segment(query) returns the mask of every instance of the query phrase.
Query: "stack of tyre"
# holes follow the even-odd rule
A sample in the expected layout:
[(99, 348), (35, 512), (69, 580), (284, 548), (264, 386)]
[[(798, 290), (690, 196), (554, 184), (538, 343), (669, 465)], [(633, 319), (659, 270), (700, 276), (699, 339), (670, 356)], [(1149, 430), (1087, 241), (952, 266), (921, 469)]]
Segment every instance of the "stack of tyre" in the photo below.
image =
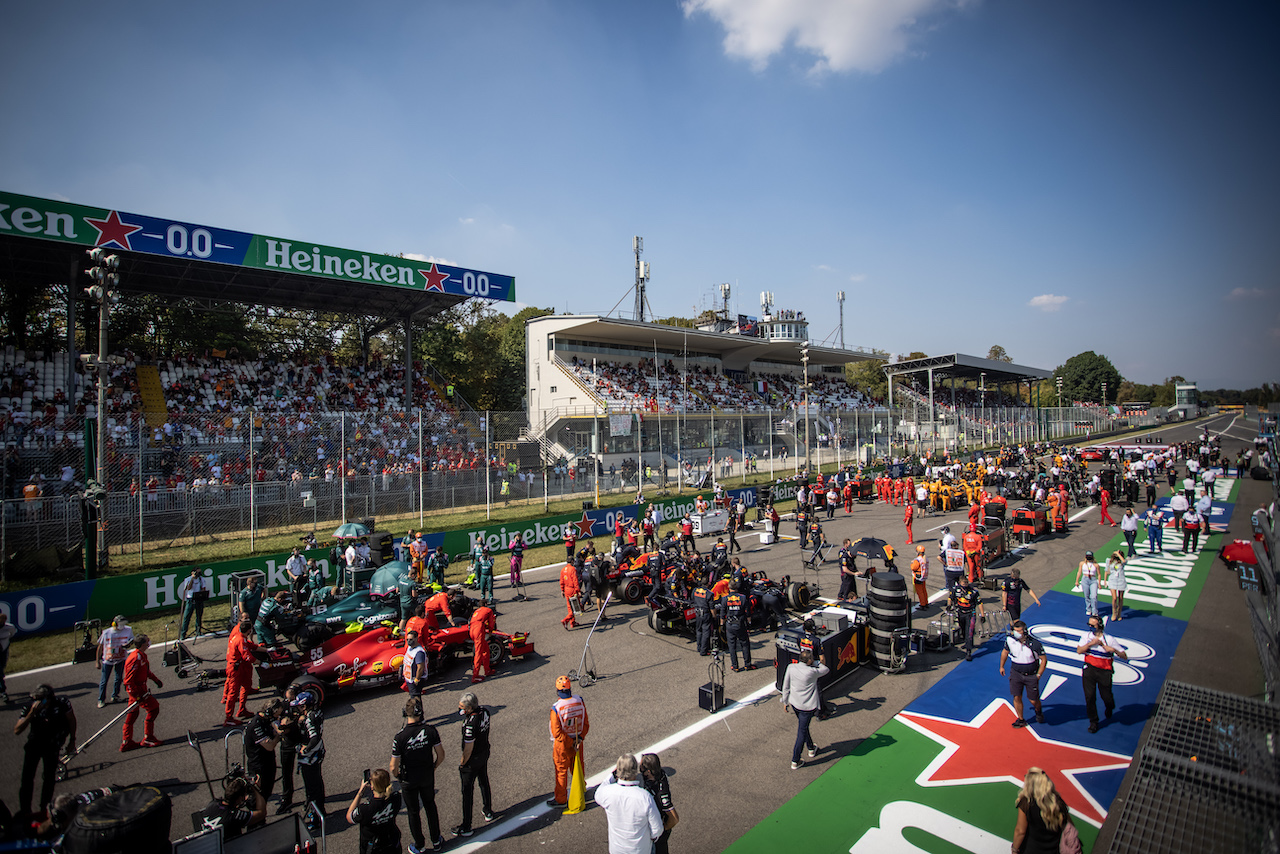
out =
[(905, 576), (895, 572), (876, 572), (871, 576), (868, 597), (872, 652), (878, 666), (883, 670), (891, 670), (891, 653), (894, 630), (909, 628), (910, 604)]

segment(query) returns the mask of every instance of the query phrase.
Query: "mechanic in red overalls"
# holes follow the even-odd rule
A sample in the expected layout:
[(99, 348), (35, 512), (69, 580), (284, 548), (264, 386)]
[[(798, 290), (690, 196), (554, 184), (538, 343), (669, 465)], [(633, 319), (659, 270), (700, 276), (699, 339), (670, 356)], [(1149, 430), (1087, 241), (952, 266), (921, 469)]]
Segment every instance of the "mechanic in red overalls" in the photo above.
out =
[(962, 539), (963, 548), (969, 572), (969, 583), (976, 583), (981, 574), (980, 561), (984, 544), (982, 536), (976, 532), (976, 526), (971, 525)]
[(567, 604), (567, 616), (560, 621), (566, 629), (572, 629), (577, 627), (576, 619), (574, 611), (574, 600), (580, 595), (580, 589), (576, 567), (573, 563), (566, 563), (561, 572), (560, 579), (560, 587)]
[(232, 630), (229, 637), (226, 658), (227, 675), (223, 695), (225, 714), (224, 727), (237, 727), (242, 724), (235, 717), (247, 719), (252, 717), (246, 706), (247, 695), (252, 686), (254, 654), (259, 646), (250, 639), (253, 624), (245, 619)]
[(913, 527), (914, 506), (911, 501), (906, 501), (905, 506), (904, 519), (903, 519), (906, 530), (906, 544), (910, 546), (913, 542)]
[[(120, 753), (143, 747), (159, 747), (163, 742), (155, 737), (154, 722), (158, 714), (158, 702), (148, 689), (148, 680), (154, 681), (158, 689), (164, 687), (161, 681), (151, 670), (146, 652), (150, 644), (147, 634), (139, 634), (134, 641), (135, 648), (127, 657), (124, 668), (124, 686), (131, 707), (125, 716)], [(135, 722), (141, 710), (146, 712), (144, 723), (144, 737), (141, 744), (133, 740)]]
[[(472, 683), (483, 682), (485, 677), (491, 674), (491, 660), (489, 651), (488, 636), (490, 632), (496, 630), (496, 616), (493, 610), (487, 606), (482, 605), (473, 612), (470, 622), (469, 632), (474, 648)], [(481, 669), (485, 675), (481, 677)]]
[(428, 598), (423, 604), (427, 628), (440, 629), (436, 615), (442, 612), (448, 620), (451, 627), (455, 622), (449, 604), (449, 595), (450, 591), (446, 589)]

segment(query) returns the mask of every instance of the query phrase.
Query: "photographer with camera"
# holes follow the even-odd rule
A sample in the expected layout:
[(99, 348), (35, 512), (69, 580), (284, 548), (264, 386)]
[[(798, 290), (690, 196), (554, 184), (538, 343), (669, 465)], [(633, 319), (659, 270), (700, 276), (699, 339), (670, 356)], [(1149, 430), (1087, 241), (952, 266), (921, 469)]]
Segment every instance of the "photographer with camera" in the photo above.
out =
[(359, 826), (359, 854), (399, 854), (401, 835), (396, 819), (402, 805), (402, 793), (391, 790), (391, 776), (385, 769), (365, 770), (363, 780), (346, 813), (347, 821)]
[[(412, 842), (409, 847), (410, 854), (417, 854), (427, 848), (427, 838), (423, 836), (419, 808), (425, 810), (432, 846), (438, 850), (443, 844), (435, 798), (435, 771), (444, 760), (445, 755), (439, 734), (435, 727), (425, 723), (421, 701), (415, 697), (406, 702), (403, 713), (405, 725), (393, 738), (389, 770), (400, 781)], [(364, 851), (364, 825), (362, 821), (361, 850)], [(353, 821), (352, 814), (350, 809), (347, 817)], [(380, 769), (373, 773), (386, 774)], [(397, 829), (396, 840), (398, 846), (399, 834)]]
[(14, 735), (20, 735), (30, 729), (24, 752), (19, 788), (19, 815), (31, 815), (32, 800), (37, 765), (43, 761), (43, 775), (39, 809), (43, 810), (52, 800), (55, 786), (59, 752), (64, 741), (69, 738), (67, 754), (75, 755), (77, 722), (69, 699), (56, 695), (52, 685), (41, 684), (32, 692), (30, 701), (14, 726)]
[(254, 781), (237, 764), (224, 780), (224, 792), (221, 798), (211, 801), (201, 813), (201, 824), (204, 829), (222, 828), (225, 841), (239, 836), (246, 831), (264, 824), (266, 819), (266, 800)]

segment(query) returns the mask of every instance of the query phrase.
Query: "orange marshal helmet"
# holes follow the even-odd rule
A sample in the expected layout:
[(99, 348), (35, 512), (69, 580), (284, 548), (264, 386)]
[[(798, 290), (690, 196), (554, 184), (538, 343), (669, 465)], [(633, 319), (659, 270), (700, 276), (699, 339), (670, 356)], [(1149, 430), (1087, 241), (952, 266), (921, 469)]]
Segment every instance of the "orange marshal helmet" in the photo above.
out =
[(567, 675), (562, 675), (557, 677), (555, 685), (557, 691), (564, 690), (570, 690), (571, 686), (570, 680)]

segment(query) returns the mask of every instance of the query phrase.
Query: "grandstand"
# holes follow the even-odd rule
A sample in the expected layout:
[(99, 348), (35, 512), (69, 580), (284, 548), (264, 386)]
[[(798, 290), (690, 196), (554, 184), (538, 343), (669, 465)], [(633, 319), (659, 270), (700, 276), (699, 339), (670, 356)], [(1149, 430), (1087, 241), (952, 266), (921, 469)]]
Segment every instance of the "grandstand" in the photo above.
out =
[[(740, 463), (745, 456), (798, 452), (796, 423), (804, 419), (805, 370), (799, 350), (807, 327), (792, 320), (788, 335), (772, 334), (769, 338), (671, 326), (596, 315), (548, 315), (527, 321), (527, 379), (530, 436), (540, 443), (547, 458), (595, 456), (606, 466), (625, 459), (653, 466), (728, 457)], [(844, 366), (851, 362), (881, 357), (875, 352), (808, 345), (810, 418), (814, 436), (835, 435), (837, 426), (819, 411), (832, 408), (869, 411), (886, 406), (845, 382)], [(772, 318), (766, 317), (759, 326), (768, 327)]]

